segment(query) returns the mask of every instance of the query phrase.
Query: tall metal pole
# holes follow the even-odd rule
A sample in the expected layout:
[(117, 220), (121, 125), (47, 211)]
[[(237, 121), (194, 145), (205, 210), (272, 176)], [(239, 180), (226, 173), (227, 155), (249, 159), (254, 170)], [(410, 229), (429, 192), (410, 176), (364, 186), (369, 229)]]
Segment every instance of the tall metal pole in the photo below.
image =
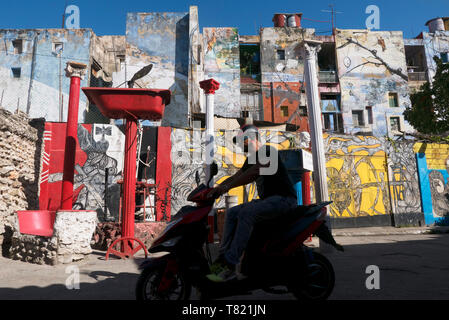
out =
[(66, 76), (71, 78), (70, 87), (69, 100), (67, 121), (66, 134), (64, 158), (64, 165), (63, 180), (61, 202), (61, 210), (72, 210), (73, 188), (75, 159), (77, 135), (79, 100), (80, 90), (80, 81), (85, 75), (87, 66), (84, 64), (73, 62), (67, 62), (66, 71)]
[[(322, 130), (320, 103), (316, 62), (317, 64), (317, 54), (320, 49), (321, 41), (309, 40), (305, 40), (303, 44), (305, 55), (304, 73), (306, 86), (307, 101), (309, 112), (309, 122), (311, 137), (311, 144), (314, 169), (313, 176), (314, 174), (315, 195), (317, 203), (327, 201), (329, 200), (327, 182), (326, 164), (324, 150), (324, 144)], [(320, 240), (320, 250), (328, 252), (330, 247)]]
[[(130, 117), (127, 117), (125, 124), (125, 149), (124, 172), (124, 187), (122, 205), (123, 210), (122, 213), (123, 218), (122, 221), (122, 237), (134, 237), (134, 228), (135, 200), (136, 178), (136, 164), (137, 142), (137, 120)], [(132, 249), (127, 241), (123, 243), (121, 251), (125, 253), (131, 253)]]
[[(206, 96), (206, 163), (207, 167), (206, 172), (206, 182), (211, 178), (210, 166), (214, 159), (214, 150), (215, 146), (214, 141), (214, 97), (215, 91), (219, 89), (220, 84), (216, 80), (212, 79), (208, 79), (200, 82), (200, 87), (203, 89)], [(212, 178), (209, 185), (209, 186), (213, 186), (214, 182)]]

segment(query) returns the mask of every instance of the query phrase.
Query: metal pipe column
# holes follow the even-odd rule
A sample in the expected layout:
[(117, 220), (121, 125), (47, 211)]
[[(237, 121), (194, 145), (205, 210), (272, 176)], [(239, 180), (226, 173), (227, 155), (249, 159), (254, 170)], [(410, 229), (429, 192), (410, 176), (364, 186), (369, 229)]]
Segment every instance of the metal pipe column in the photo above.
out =
[[(135, 203), (136, 175), (136, 163), (137, 141), (137, 120), (129, 118), (127, 117), (125, 127), (125, 148), (124, 171), (124, 185), (122, 211), (123, 215), (122, 226), (122, 237), (134, 237), (134, 225)], [(129, 246), (128, 242), (124, 241), (124, 247), (122, 247), (122, 252), (127, 252), (132, 249)]]
[[(206, 174), (206, 182), (211, 178), (210, 166), (214, 159), (214, 151), (215, 147), (214, 140), (214, 97), (215, 91), (219, 89), (219, 84), (216, 80), (212, 79), (208, 79), (200, 82), (200, 86), (204, 91), (206, 95), (206, 163), (207, 167)], [(214, 183), (213, 179), (211, 179), (209, 187), (213, 187)]]
[(75, 161), (77, 134), (80, 87), (80, 80), (83, 79), (86, 72), (86, 65), (84, 64), (73, 62), (67, 62), (66, 70), (66, 76), (70, 78), (70, 88), (67, 120), (64, 159), (64, 165), (62, 189), (60, 209), (65, 210), (72, 210), (73, 194), (73, 188)]

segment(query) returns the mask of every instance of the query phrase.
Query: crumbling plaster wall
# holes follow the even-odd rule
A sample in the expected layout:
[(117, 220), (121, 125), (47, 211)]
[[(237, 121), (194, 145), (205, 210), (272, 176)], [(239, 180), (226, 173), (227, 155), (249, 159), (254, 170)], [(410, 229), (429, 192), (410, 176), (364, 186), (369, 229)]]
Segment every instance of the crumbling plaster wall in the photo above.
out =
[(28, 117), (23, 113), (13, 114), (6, 110), (0, 108), (0, 237), (4, 236), (5, 241), (9, 241), (10, 232), (14, 222), (14, 215), (16, 210), (38, 209), (39, 205), (38, 197), (39, 187), (39, 175), (41, 164), (42, 138), (44, 121), (33, 120), (33, 126), (30, 125)]
[[(301, 42), (305, 39), (310, 39), (314, 37), (315, 29), (310, 29), (286, 27), (276, 27), (274, 28), (261, 28), (261, 58), (262, 88), (264, 115), (264, 120), (282, 123), (292, 123), (298, 125), (302, 131), (308, 131), (307, 117), (301, 116), (299, 112), (299, 106), (306, 106), (306, 97), (304, 93), (304, 55)], [(285, 115), (281, 110), (281, 106), (286, 106), (289, 114)]]
[[(371, 132), (375, 136), (384, 136), (389, 134), (389, 116), (398, 116), (402, 118), (403, 126), (402, 130), (413, 131), (413, 129), (402, 117), (405, 108), (411, 104), (410, 100), (403, 35), (401, 31), (341, 30), (337, 30), (336, 36), (337, 63), (341, 89), (341, 102), (343, 117), (344, 129), (346, 134), (354, 134), (366, 131)], [(365, 108), (371, 105), (373, 113), (373, 124), (361, 128), (353, 123), (352, 114), (353, 109), (365, 112), (364, 118), (367, 119)], [(399, 107), (389, 107), (388, 92), (397, 93)]]
[(203, 90), (199, 87), (199, 82), (204, 79), (204, 68), (203, 64), (204, 58), (204, 52), (202, 49), (202, 35), (199, 28), (198, 7), (196, 6), (190, 6), (189, 11), (189, 42), (190, 40), (189, 49), (189, 91), (188, 96), (190, 112), (193, 113), (198, 113), (202, 112), (202, 104), (204, 97)]
[[(90, 70), (90, 46), (93, 33), (91, 29), (27, 29), (17, 30), (0, 30), (0, 40), (4, 45), (4, 50), (0, 50), (0, 104), (3, 108), (12, 112), (19, 110), (27, 114), (31, 118), (44, 118), (48, 121), (66, 121), (68, 104), (69, 99), (70, 79), (65, 76), (65, 69), (67, 61), (74, 61), (86, 64)], [(83, 115), (87, 102), (87, 97), (80, 94), (79, 123), (84, 121)], [(15, 52), (12, 42), (17, 39), (23, 39), (22, 53)], [(13, 77), (12, 68), (21, 68), (20, 77)], [(58, 55), (54, 48), (56, 43), (62, 43), (62, 51)], [(81, 82), (81, 86), (88, 86), (89, 72)], [(60, 87), (62, 96), (60, 100)], [(62, 104), (62, 112), (59, 108)]]
[(114, 75), (113, 86), (117, 86), (126, 80), (130, 80), (133, 75), (143, 67), (151, 63), (153, 67), (150, 73), (136, 82), (136, 87), (160, 89), (170, 89), (172, 94), (170, 104), (166, 106), (162, 122), (162, 126), (171, 126), (184, 127), (188, 126), (188, 80), (189, 58), (189, 12), (155, 12), (153, 13), (128, 13), (126, 25), (126, 60), (124, 70)]
[[(212, 78), (216, 80), (220, 83), (220, 89), (215, 93), (214, 104), (215, 108), (214, 114), (226, 117), (241, 117), (240, 92), (240, 64), (239, 41), (239, 37), (237, 28), (203, 28), (204, 68), (204, 79), (208, 79)], [(205, 107), (205, 103), (202, 105)]]
[[(102, 76), (103, 80), (108, 82), (112, 81), (112, 74), (121, 70), (120, 56), (125, 56), (126, 52), (126, 41), (125, 36), (98, 36), (94, 35), (92, 42), (92, 51), (91, 55), (94, 60), (99, 64), (106, 74), (106, 76), (103, 76), (103, 73), (96, 75), (97, 77)], [(92, 72), (96, 72), (93, 69)]]
[(449, 53), (449, 31), (438, 31), (434, 33), (430, 33), (424, 32), (423, 35), (423, 42), (425, 47), (426, 59), (430, 81), (432, 82), (436, 72), (436, 64), (432, 57), (437, 56), (439, 59), (441, 53)]

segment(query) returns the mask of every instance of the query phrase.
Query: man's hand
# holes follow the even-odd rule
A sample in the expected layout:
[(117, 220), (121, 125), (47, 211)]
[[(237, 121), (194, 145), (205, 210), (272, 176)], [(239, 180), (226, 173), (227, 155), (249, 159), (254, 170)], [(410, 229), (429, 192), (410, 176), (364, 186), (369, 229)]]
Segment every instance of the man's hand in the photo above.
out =
[(207, 193), (207, 198), (209, 199), (214, 198), (214, 199), (218, 198), (222, 195), (226, 193), (228, 190), (228, 188), (224, 185), (218, 185), (218, 186), (210, 190), (208, 194)]

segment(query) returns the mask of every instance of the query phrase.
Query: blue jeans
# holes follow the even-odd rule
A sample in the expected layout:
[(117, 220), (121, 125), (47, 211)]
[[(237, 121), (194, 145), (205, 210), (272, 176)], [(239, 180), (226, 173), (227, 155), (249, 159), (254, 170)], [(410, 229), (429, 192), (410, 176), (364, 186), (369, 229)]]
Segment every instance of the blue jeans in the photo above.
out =
[(284, 213), (288, 210), (297, 206), (297, 200), (294, 198), (278, 196), (272, 196), (263, 200), (259, 199), (233, 207), (227, 211), (222, 242), (220, 246), (219, 252), (231, 264), (237, 265), (248, 243), (255, 223), (276, 217)]

